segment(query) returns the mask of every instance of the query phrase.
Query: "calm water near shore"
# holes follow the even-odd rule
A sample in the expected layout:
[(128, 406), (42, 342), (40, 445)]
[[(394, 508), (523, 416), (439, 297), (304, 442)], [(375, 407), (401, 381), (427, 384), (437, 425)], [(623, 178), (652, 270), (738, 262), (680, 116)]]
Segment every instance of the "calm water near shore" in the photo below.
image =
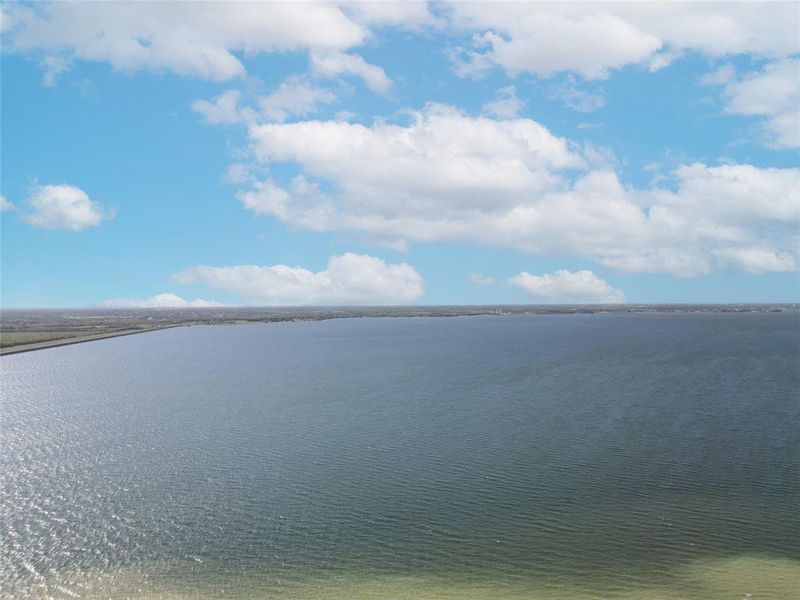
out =
[(1, 510), (0, 598), (430, 598), (786, 600), (800, 597), (800, 319), (799, 313), (641, 314), (432, 318), (379, 318), (173, 329), (3, 357), (0, 472)]

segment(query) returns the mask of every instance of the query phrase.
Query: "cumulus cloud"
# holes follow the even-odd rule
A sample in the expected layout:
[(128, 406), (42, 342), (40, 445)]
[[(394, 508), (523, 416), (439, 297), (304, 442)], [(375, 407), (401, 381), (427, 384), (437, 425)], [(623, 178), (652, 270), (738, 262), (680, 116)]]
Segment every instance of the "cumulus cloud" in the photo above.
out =
[(162, 293), (146, 298), (124, 298), (114, 299), (102, 302), (98, 306), (104, 308), (194, 308), (213, 307), (224, 306), (221, 304), (203, 299), (187, 300), (173, 293)]
[(27, 204), (28, 210), (22, 219), (33, 227), (44, 229), (59, 229), (77, 232), (81, 230), (99, 225), (102, 221), (113, 217), (113, 212), (90, 199), (86, 192), (76, 186), (65, 184), (58, 185), (44, 185), (35, 187), (27, 198)]
[(282, 122), (292, 116), (304, 116), (318, 111), (321, 105), (333, 103), (337, 98), (333, 90), (316, 85), (305, 76), (290, 76), (272, 92), (255, 98), (252, 105), (247, 105), (242, 102), (242, 93), (237, 90), (228, 90), (209, 100), (197, 99), (192, 104), (192, 109), (201, 115), (207, 123), (227, 125), (242, 123), (254, 123), (259, 121)]
[(624, 272), (664, 272), (684, 276), (704, 275), (718, 266), (734, 266), (730, 251), (764, 246), (796, 257), (798, 247), (794, 240), (800, 204), (800, 169), (773, 169), (742, 165), (683, 165), (659, 182), (657, 187), (638, 189), (623, 185), (593, 148), (572, 144), (531, 119), (496, 119), (469, 116), (451, 107), (432, 105), (411, 114), (407, 126), (378, 122), (371, 126), (335, 121), (306, 121), (288, 124), (251, 124), (248, 129), (254, 159), (261, 168), (283, 163), (295, 166), (301, 172), (287, 183), (274, 180), (256, 181), (237, 195), (244, 206), (257, 214), (271, 216), (296, 226), (317, 231), (350, 230), (365, 233), (371, 240), (426, 241), (459, 240), (512, 248), (536, 254), (583, 257)]
[[(120, 71), (170, 71), (179, 75), (222, 81), (246, 77), (246, 68), (240, 57), (264, 53), (294, 51), (308, 52), (312, 71), (318, 77), (356, 76), (375, 92), (386, 93), (392, 82), (381, 67), (367, 63), (362, 57), (347, 50), (362, 44), (371, 36), (370, 26), (395, 26), (415, 28), (435, 22), (424, 2), (365, 5), (321, 1), (312, 3), (270, 2), (209, 2), (205, 3), (119, 2), (113, 4), (86, 2), (49, 2), (33, 6), (13, 5), (3, 9), (8, 49), (42, 55), (43, 84), (53, 86), (58, 76), (69, 69), (73, 60), (107, 62)], [(304, 92), (296, 85), (293, 91), (278, 90), (279, 96), (272, 99), (278, 106), (265, 108), (287, 113), (286, 94), (295, 100), (310, 102), (297, 96)], [(223, 107), (219, 116), (226, 122), (233, 118)], [(200, 103), (198, 110), (213, 108)], [(306, 85), (307, 91), (320, 92)], [(296, 114), (304, 114), (302, 110), (290, 111)]]
[(800, 220), (800, 169), (762, 168), (749, 165), (730, 164), (712, 167), (699, 163), (678, 167), (674, 173), (679, 185), (677, 192), (656, 192), (659, 206), (687, 213), (693, 218), (703, 219), (735, 226), (745, 227), (759, 223), (792, 226)]
[(0, 195), (0, 212), (4, 212), (9, 210), (13, 210), (15, 208), (14, 204), (7, 200), (4, 196)]
[(621, 303), (625, 301), (625, 296), (623, 292), (612, 287), (606, 282), (595, 275), (592, 271), (584, 270), (573, 272), (566, 270), (559, 270), (553, 273), (537, 276), (524, 271), (510, 278), (509, 283), (524, 290), (533, 302), (547, 304), (555, 303), (570, 304), (598, 304)]
[(267, 52), (304, 51), (311, 53), (313, 69), (324, 76), (357, 75), (376, 91), (385, 92), (391, 84), (381, 68), (350, 52), (374, 36), (374, 29), (389, 26), (417, 30), (428, 27), (472, 36), (472, 47), (449, 48), (460, 76), (480, 76), (495, 64), (513, 75), (524, 72), (545, 76), (569, 71), (590, 79), (606, 77), (612, 70), (638, 64), (657, 71), (684, 53), (697, 52), (713, 57), (748, 54), (774, 59), (787, 58), (799, 52), (797, 11), (791, 3), (715, 3), (691, 2), (637, 3), (454, 2), (440, 5), (434, 18), (425, 2), (386, 2), (350, 3), (320, 1), (312, 3), (234, 2), (199, 3), (127, 2), (61, 2), (4, 6), (2, 24), (9, 49), (67, 60), (103, 61), (122, 71), (164, 71), (216, 80), (227, 80), (247, 74), (241, 58)]
[(343, 75), (349, 75), (361, 78), (371, 90), (380, 93), (386, 93), (391, 87), (391, 81), (386, 75), (382, 68), (368, 63), (360, 56), (341, 52), (317, 52), (311, 53), (311, 67), (314, 74), (321, 77), (339, 77)]
[(452, 27), (474, 33), (474, 50), (461, 50), (457, 56), (462, 74), (469, 75), (486, 69), (487, 64), (498, 65), (511, 74), (526, 72), (546, 77), (561, 72), (574, 72), (587, 79), (604, 78), (613, 70), (630, 65), (648, 65), (652, 71), (662, 68), (684, 52), (697, 52), (713, 57), (740, 54), (752, 54), (769, 58), (785, 58), (800, 51), (797, 33), (799, 18), (795, 7), (787, 3), (698, 3), (684, 2), (662, 3), (520, 3), (465, 2), (446, 5)]
[(316, 112), (320, 105), (333, 103), (337, 99), (332, 90), (316, 86), (304, 77), (295, 76), (283, 81), (274, 92), (259, 99), (258, 104), (263, 114), (268, 120), (282, 122), (289, 116), (304, 116)]
[(5, 36), (11, 48), (21, 52), (41, 52), (81, 60), (107, 62), (120, 71), (170, 71), (180, 75), (195, 76), (213, 80), (227, 80), (245, 75), (246, 70), (236, 53), (254, 55), (267, 52), (307, 50), (339, 51), (363, 44), (370, 31), (345, 12), (341, 5), (330, 2), (308, 3), (213, 2), (200, 4), (188, 2), (167, 3), (161, 2), (53, 2), (39, 5), (4, 7), (4, 14), (11, 24)]
[(518, 117), (524, 103), (516, 96), (516, 88), (513, 86), (507, 86), (498, 90), (497, 97), (492, 101), (482, 106), (483, 111), (500, 118), (514, 118)]
[(406, 263), (388, 264), (376, 257), (346, 253), (331, 257), (324, 271), (314, 272), (303, 267), (244, 265), (223, 267), (197, 266), (173, 275), (175, 283), (188, 284), (200, 283), (210, 287), (239, 295), (247, 305), (386, 305), (411, 303), (423, 294), (423, 280), (416, 270)]
[[(609, 70), (640, 62), (651, 56), (662, 44), (656, 36), (640, 31), (615, 15), (605, 14), (586, 14), (572, 19), (561, 15), (532, 12), (522, 17), (520, 26), (516, 25), (509, 38), (488, 30), (483, 36), (482, 42), (491, 48), (489, 58), (506, 69), (512, 76), (526, 71), (547, 77), (562, 71), (575, 71), (588, 79), (602, 78), (608, 75)], [(570, 52), (554, 51), (562, 47), (566, 39), (570, 47)]]
[(213, 124), (232, 124), (240, 122), (242, 119), (239, 109), (239, 104), (241, 97), (241, 92), (237, 90), (229, 90), (210, 100), (201, 99), (195, 100), (192, 104), (192, 109), (203, 116), (206, 122)]
[[(412, 114), (413, 122), (407, 126), (377, 122), (373, 127), (338, 121), (309, 121), (287, 124), (264, 124), (251, 126), (249, 130), (252, 150), (257, 160), (265, 163), (294, 162), (303, 167), (307, 175), (335, 183), (343, 192), (342, 201), (367, 208), (374, 207), (388, 220), (410, 209), (442, 216), (442, 210), (460, 211), (491, 205), (502, 207), (521, 195), (558, 186), (562, 178), (557, 172), (582, 166), (584, 162), (569, 146), (566, 140), (553, 135), (542, 125), (530, 119), (498, 120), (470, 117), (451, 107), (432, 105)], [(306, 185), (303, 190), (305, 197), (316, 196), (315, 204), (319, 204), (326, 196)]]
[[(484, 54), (479, 51), (472, 50), (459, 46), (447, 49), (446, 53), (452, 66), (452, 70), (459, 78), (470, 78), (474, 80), (479, 80), (484, 78), (494, 67), (494, 63)], [(478, 47), (483, 46), (483, 36), (474, 36), (473, 40)]]
[[(512, 76), (528, 72), (544, 78), (564, 73), (589, 80), (606, 78), (613, 71), (631, 65), (647, 66), (650, 71), (662, 69), (683, 55), (696, 52), (714, 58), (747, 54), (771, 61), (762, 69), (735, 80), (732, 67), (726, 66), (704, 78), (703, 83), (725, 86), (723, 94), (727, 113), (762, 117), (767, 144), (779, 148), (800, 147), (800, 69), (796, 56), (800, 51), (800, 14), (792, 3), (704, 3), (682, 2), (643, 3), (495, 3), (465, 2), (446, 5), (451, 27), (473, 35), (473, 48), (451, 48), (450, 54), (457, 76), (482, 77), (493, 66), (499, 66)], [(550, 87), (549, 97), (564, 101), (568, 107), (586, 113), (605, 104), (604, 94), (587, 90), (569, 80)]]
[[(288, 221), (293, 219), (290, 209), (291, 196), (288, 192), (275, 183), (271, 178), (265, 181), (255, 181), (251, 190), (239, 192), (237, 195), (242, 204), (257, 215), (273, 215)], [(295, 189), (299, 196), (302, 192), (297, 185)], [(295, 179), (296, 183), (303, 180)]]
[(400, 1), (358, 2), (349, 2), (342, 5), (346, 12), (360, 23), (367, 25), (385, 26), (390, 25), (402, 26), (411, 29), (417, 29), (426, 25), (436, 25), (439, 21), (429, 12), (428, 3), (424, 0), (404, 0)]
[(724, 84), (723, 95), (725, 113), (751, 116), (762, 117), (767, 143), (780, 148), (800, 148), (800, 60), (795, 59), (768, 64), (761, 70), (748, 73), (740, 78), (735, 78), (731, 69), (726, 71), (717, 71), (717, 79), (708, 82)]
[(495, 278), (491, 276), (470, 272), (468, 276), (470, 282), (476, 285), (491, 285), (495, 283)]
[(798, 270), (798, 260), (796, 256), (784, 251), (779, 251), (766, 247), (726, 248), (718, 250), (714, 253), (723, 265), (754, 274), (759, 274), (771, 272), (790, 272)]

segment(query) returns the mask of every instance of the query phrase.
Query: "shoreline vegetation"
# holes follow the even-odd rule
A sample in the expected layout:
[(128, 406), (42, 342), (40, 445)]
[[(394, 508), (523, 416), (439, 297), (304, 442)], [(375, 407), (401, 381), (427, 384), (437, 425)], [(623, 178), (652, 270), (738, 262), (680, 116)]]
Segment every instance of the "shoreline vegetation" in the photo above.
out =
[[(18, 342), (7, 345), (4, 341), (0, 347), (0, 356), (15, 354), (50, 348), (82, 343), (155, 331), (182, 326), (176, 325), (116, 331), (112, 331), (88, 335), (76, 335), (62, 336), (56, 333), (46, 339), (34, 342)], [(4, 337), (5, 333), (0, 333), (0, 338)]]
[(434, 317), (634, 313), (751, 313), (800, 311), (800, 304), (680, 304), (640, 305), (626, 304), (622, 305), (507, 305), (459, 306), (344, 307), (280, 307), (109, 309), (11, 309), (0, 311), (0, 355), (8, 355), (184, 326), (316, 321), (344, 318), (387, 317)]

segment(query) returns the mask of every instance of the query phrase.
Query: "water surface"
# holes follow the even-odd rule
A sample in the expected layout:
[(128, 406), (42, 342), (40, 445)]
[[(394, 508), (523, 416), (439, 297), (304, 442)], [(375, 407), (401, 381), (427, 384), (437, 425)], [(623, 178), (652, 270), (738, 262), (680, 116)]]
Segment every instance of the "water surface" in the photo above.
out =
[(663, 314), (357, 319), (304, 323), (179, 328), (2, 358), (2, 546), (0, 589), (7, 598), (442, 598), (787, 599), (800, 597), (800, 323), (796, 312), (768, 314)]

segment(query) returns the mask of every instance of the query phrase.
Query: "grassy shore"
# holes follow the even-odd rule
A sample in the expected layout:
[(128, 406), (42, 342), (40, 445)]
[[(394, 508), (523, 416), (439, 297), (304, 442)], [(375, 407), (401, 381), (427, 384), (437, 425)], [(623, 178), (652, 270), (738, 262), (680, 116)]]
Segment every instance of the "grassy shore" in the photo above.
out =
[(115, 331), (86, 335), (76, 335), (52, 336), (42, 335), (43, 339), (36, 340), (37, 335), (29, 336), (34, 339), (25, 342), (16, 341), (13, 344), (0, 346), (0, 356), (75, 344), (110, 338), (130, 335), (181, 326), (182, 325), (164, 325), (164, 326)]

